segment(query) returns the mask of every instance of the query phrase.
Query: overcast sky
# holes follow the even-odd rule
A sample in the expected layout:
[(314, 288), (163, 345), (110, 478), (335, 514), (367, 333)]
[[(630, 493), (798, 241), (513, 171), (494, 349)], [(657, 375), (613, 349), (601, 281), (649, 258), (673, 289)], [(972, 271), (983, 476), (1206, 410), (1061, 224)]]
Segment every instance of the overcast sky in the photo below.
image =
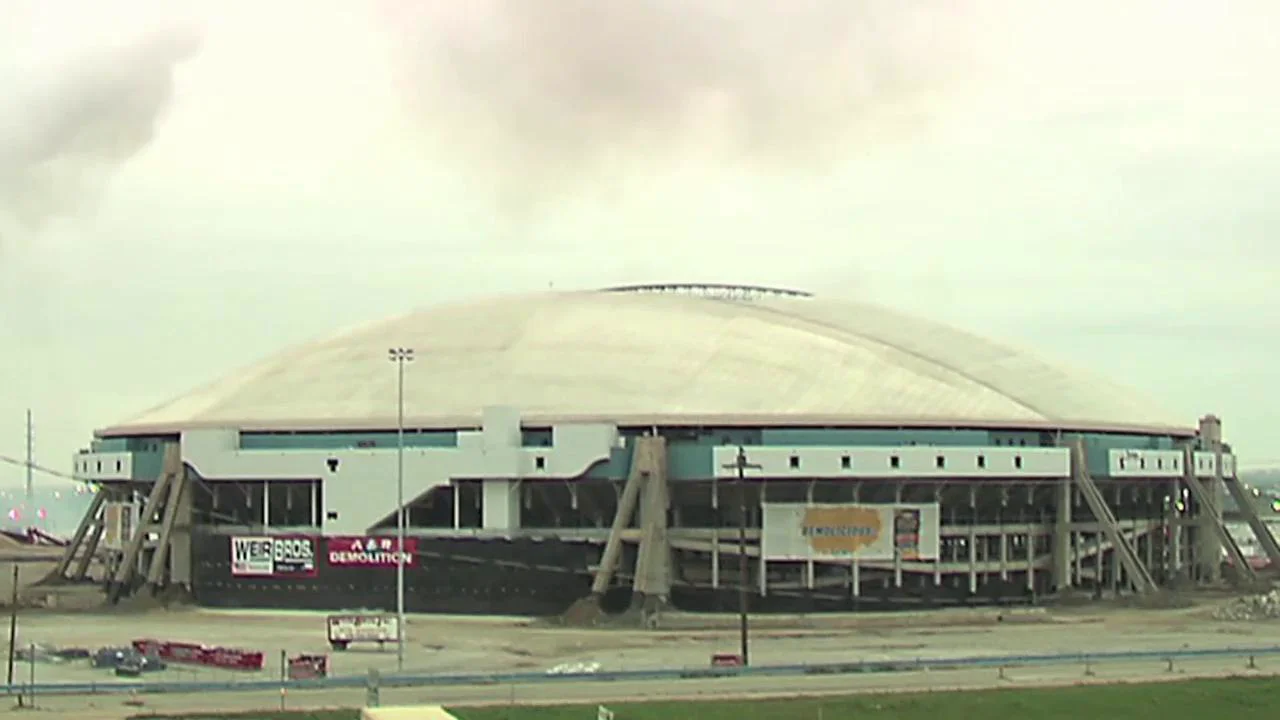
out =
[[(1280, 2), (957, 0), (948, 3), (875, 0), (522, 0), (268, 0), (223, 0), (205, 7), (123, 0), (6, 0), (0, 14), (0, 455), (22, 455), (24, 408), (36, 410), (38, 461), (63, 470), (93, 432), (225, 372), (320, 333), (445, 299), (544, 288), (568, 289), (647, 281), (721, 281), (792, 286), (891, 305), (1019, 344), (1051, 360), (1101, 371), (1187, 416), (1219, 412), (1245, 464), (1278, 464), (1280, 208)], [(20, 470), (0, 465), (0, 485), (19, 481)]]

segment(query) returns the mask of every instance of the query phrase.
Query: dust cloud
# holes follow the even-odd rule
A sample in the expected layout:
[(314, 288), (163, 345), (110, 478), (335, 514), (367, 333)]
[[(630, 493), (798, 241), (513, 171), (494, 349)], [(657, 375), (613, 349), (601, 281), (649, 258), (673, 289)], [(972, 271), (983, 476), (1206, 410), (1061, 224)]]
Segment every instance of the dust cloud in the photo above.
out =
[(383, 0), (381, 10), (393, 38), (409, 104), (440, 160), (488, 183), (510, 207), (534, 207), (627, 174), (701, 163), (751, 172), (818, 174), (864, 147), (915, 132), (978, 71), (976, 43), (983, 20), (974, 0), (907, 2), (900, 0), (640, 0), (471, 0), (467, 2)]
[[(55, 63), (9, 63), (0, 73), (0, 230), (8, 225), (11, 245), (17, 235), (29, 236), (51, 220), (90, 210), (113, 171), (148, 145), (156, 133), (158, 124), (174, 98), (174, 68), (197, 53), (201, 41), (197, 32), (184, 28), (154, 30), (134, 36), (127, 42), (80, 51)], [(0, 249), (7, 239), (0, 235)]]

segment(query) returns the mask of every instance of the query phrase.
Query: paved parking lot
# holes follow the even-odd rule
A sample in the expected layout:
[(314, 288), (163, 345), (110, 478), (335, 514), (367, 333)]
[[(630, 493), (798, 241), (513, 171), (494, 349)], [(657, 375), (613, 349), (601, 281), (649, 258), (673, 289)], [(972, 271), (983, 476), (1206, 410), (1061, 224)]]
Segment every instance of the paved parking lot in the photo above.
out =
[[(753, 665), (1066, 652), (1280, 645), (1280, 622), (1231, 623), (1212, 620), (1208, 606), (1175, 610), (1093, 609), (1055, 612), (970, 610), (915, 614), (757, 618), (752, 638)], [(406, 672), (544, 671), (563, 664), (587, 664), (608, 670), (706, 666), (712, 652), (737, 651), (738, 636), (734, 617), (672, 616), (667, 631), (556, 628), (523, 619), (417, 616), (409, 618), (405, 665)], [(323, 614), (291, 612), (231, 612), (189, 609), (140, 613), (65, 614), (31, 613), (19, 617), (19, 645), (31, 642), (92, 648), (144, 637), (262, 650), (268, 665), (260, 674), (174, 666), (150, 678), (210, 680), (233, 678), (271, 679), (279, 676), (279, 654), (328, 653)], [(397, 663), (394, 649), (365, 648), (331, 653), (333, 674), (365, 674), (370, 667), (393, 673)], [(110, 671), (90, 669), (84, 660), (58, 664), (34, 663), (36, 682), (117, 682)], [(123, 710), (120, 697), (89, 700), (51, 699), (40, 704), (51, 710), (61, 708), (109, 713)], [(494, 693), (494, 689), (439, 688), (428, 691), (388, 691), (427, 701), (444, 695), (457, 700), (496, 699), (474, 696)], [(278, 694), (272, 697), (218, 696), (217, 702), (233, 708), (278, 703)], [(328, 693), (336, 704), (357, 704), (363, 694), (348, 690)], [(565, 685), (513, 689), (541, 697)], [(31, 667), (22, 662), (16, 669), (16, 682), (26, 682)], [(295, 702), (321, 702), (322, 694), (298, 693)], [(1219, 673), (1240, 662), (1218, 660), (1212, 670)], [(740, 681), (716, 681), (715, 692)], [(602, 692), (600, 683), (582, 692)], [(627, 689), (611, 683), (613, 694)], [(163, 703), (182, 702), (179, 698), (165, 698)], [(761, 690), (758, 678), (748, 686)], [(831, 681), (844, 688), (848, 680)]]

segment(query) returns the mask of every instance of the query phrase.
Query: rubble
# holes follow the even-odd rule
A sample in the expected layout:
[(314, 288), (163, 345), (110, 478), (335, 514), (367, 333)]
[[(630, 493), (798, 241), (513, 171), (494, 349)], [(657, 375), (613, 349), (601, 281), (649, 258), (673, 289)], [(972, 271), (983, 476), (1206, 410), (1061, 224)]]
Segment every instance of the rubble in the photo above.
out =
[(1244, 622), (1280, 619), (1280, 590), (1273, 590), (1268, 593), (1237, 598), (1230, 603), (1216, 608), (1213, 612), (1214, 619), (1227, 621)]

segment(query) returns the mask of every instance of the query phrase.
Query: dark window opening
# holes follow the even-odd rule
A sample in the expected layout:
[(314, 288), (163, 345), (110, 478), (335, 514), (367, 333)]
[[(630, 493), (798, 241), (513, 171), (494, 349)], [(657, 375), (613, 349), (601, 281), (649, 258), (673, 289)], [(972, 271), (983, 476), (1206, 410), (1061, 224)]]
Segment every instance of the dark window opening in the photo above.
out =
[(535, 468), (538, 470), (545, 470), (545, 456), (537, 456), (535, 459)]
[(977, 459), (977, 466), (980, 468), (985, 468), (986, 464), (985, 455), (978, 455), (976, 459)]
[(945, 468), (945, 457), (941, 455), (935, 457), (936, 467), (939, 468)]
[(798, 469), (800, 466), (800, 459), (797, 455), (792, 455), (789, 460), (790, 468), (794, 469)]
[(847, 455), (841, 456), (841, 467), (846, 470), (851, 468), (851, 457)]
[(900, 457), (895, 455), (890, 457), (890, 467), (895, 469), (900, 467)]
[(1023, 465), (1022, 457), (1020, 456), (1015, 456), (1014, 461), (1015, 468), (1021, 469)]

